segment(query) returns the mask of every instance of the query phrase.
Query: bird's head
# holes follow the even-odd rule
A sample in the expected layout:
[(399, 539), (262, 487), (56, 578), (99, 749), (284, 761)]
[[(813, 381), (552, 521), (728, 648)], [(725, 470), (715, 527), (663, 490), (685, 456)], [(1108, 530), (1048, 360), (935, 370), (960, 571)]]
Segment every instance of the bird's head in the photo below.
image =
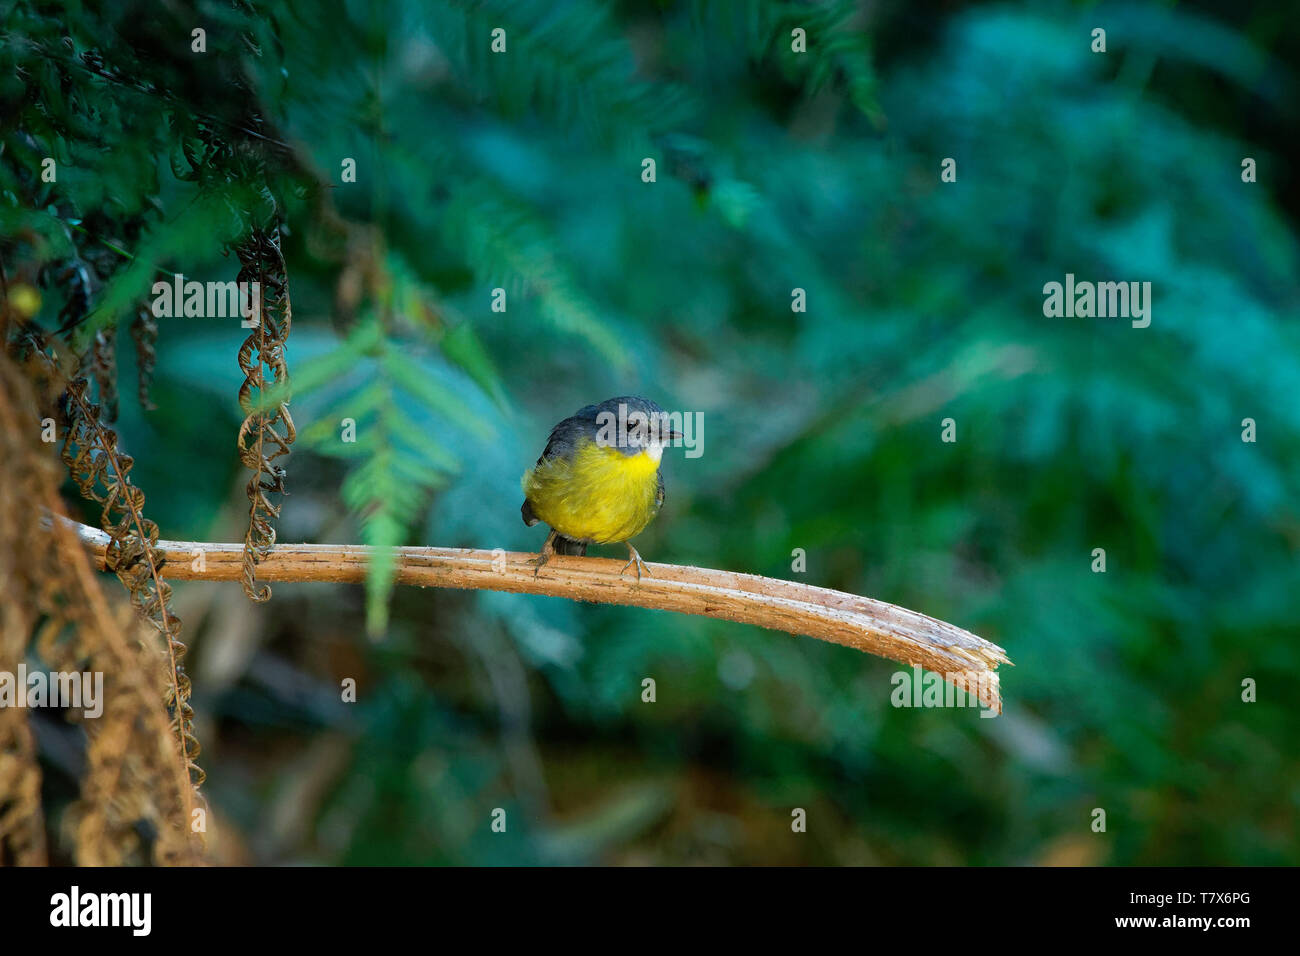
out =
[(646, 452), (656, 463), (662, 459), (663, 449), (681, 440), (683, 436), (674, 428), (670, 416), (655, 402), (638, 396), (619, 396), (583, 409), (579, 415), (592, 421), (595, 427), (597, 444), (616, 448), (628, 457)]

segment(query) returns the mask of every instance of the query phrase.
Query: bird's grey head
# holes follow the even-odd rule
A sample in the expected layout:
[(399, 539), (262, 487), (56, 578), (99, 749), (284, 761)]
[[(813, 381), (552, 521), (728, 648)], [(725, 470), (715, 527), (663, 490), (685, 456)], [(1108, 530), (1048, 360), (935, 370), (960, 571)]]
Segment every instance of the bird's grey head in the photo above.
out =
[(661, 406), (651, 400), (636, 396), (619, 396), (581, 409), (574, 417), (590, 423), (594, 428), (597, 443), (607, 447), (614, 447), (624, 454), (629, 456), (647, 452), (658, 462), (664, 447), (678, 436), (670, 426), (668, 417)]

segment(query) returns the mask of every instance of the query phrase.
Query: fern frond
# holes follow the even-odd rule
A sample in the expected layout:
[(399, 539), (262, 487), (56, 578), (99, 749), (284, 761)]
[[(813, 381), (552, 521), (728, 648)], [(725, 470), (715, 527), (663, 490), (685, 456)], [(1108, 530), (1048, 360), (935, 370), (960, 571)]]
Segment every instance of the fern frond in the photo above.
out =
[[(695, 0), (686, 6), (694, 35), (710, 37), (720, 36), (744, 44), (752, 59), (761, 63), (775, 62), (789, 81), (799, 84), (806, 95), (812, 96), (828, 86), (842, 90), (848, 99), (876, 126), (883, 122), (883, 111), (879, 103), (871, 37), (867, 29), (868, 6), (859, 0), (772, 0), (758, 3), (751, 0)], [(806, 52), (796, 54), (792, 49), (792, 30), (803, 29), (806, 41)]]
[[(461, 79), (505, 115), (516, 115), (534, 107), (566, 126), (577, 126), (589, 140), (630, 146), (659, 131), (676, 128), (696, 112), (689, 92), (679, 85), (638, 79), (636, 66), (629, 44), (611, 22), (607, 8), (584, 0), (453, 0), (446, 4), (430, 5), (427, 15), (432, 38), (448, 56)], [(492, 33), (497, 27), (505, 31), (506, 53), (491, 52)]]
[(67, 384), (66, 400), (69, 422), (62, 455), (69, 473), (83, 496), (102, 505), (102, 528), (111, 538), (105, 564), (125, 584), (136, 610), (155, 627), (165, 641), (170, 665), (166, 702), (172, 714), (172, 726), (195, 791), (203, 784), (204, 774), (195, 761), (201, 750), (193, 731), (193, 710), (189, 703), (191, 685), (183, 665), (187, 648), (179, 639), (182, 624), (171, 609), (171, 586), (161, 575), (161, 562), (154, 547), (158, 539), (158, 525), (143, 516), (144, 494), (129, 481), (133, 460), (118, 449), (116, 433), (103, 422), (99, 407), (88, 400), (86, 379), (75, 379)]
[[(0, 455), (7, 465), (6, 481), (0, 485), (0, 539), (14, 545), (0, 552), (0, 666), (14, 669), (30, 650), (51, 667), (65, 671), (88, 671), (104, 673), (103, 713), (83, 723), (87, 738), (86, 767), (79, 798), (64, 817), (65, 831), (75, 833), (76, 859), (83, 865), (121, 865), (127, 863), (196, 863), (201, 859), (202, 841), (190, 830), (199, 798), (191, 775), (194, 770), (187, 743), (177, 747), (177, 710), (169, 729), (158, 649), (150, 640), (136, 640), (130, 622), (109, 608), (87, 555), (63, 516), (53, 462), (28, 423), (41, 413), (34, 391), (15, 365), (0, 352)], [(0, 856), (20, 864), (41, 863), (45, 854), (41, 826), (39, 773), (25, 725), (25, 709), (0, 707)], [(117, 526), (109, 527), (104, 564), (121, 562)], [(140, 565), (148, 565), (154, 558), (139, 554)], [(157, 836), (152, 842), (144, 837), (150, 828)], [(120, 494), (136, 497), (129, 485)]]
[[(342, 486), (343, 501), (358, 518), (363, 541), (378, 548), (367, 577), (367, 630), (375, 636), (387, 628), (388, 604), (393, 586), (393, 548), (405, 543), (431, 493), (444, 485), (460, 466), (459, 459), (434, 436), (436, 427), (456, 427), (483, 438), (491, 434), (490, 426), (469, 412), (465, 401), (451, 388), (437, 381), (431, 355), (424, 354), (415, 343), (395, 338), (373, 312), (359, 322), (352, 335), (336, 349), (303, 366), (298, 380), (312, 387), (294, 389), (298, 399), (314, 398), (321, 402), (310, 425), (299, 436), (304, 447), (355, 463)], [(349, 372), (346, 382), (339, 386), (342, 371)]]
[(289, 379), (285, 344), (293, 321), (284, 261), (280, 251), (279, 231), (257, 231), (237, 250), (242, 266), (238, 281), (259, 284), (259, 299), (256, 325), (239, 350), (238, 360), (245, 377), (239, 391), (239, 404), (246, 417), (239, 430), (238, 445), (241, 462), (253, 472), (247, 487), (250, 507), (244, 554), (244, 590), (249, 599), (259, 603), (270, 599), (270, 586), (256, 587), (255, 566), (275, 544), (275, 530), (270, 520), (279, 516), (280, 506), (271, 502), (269, 494), (285, 495), (285, 469), (275, 461), (288, 454), (295, 437), (295, 429), (286, 398), (269, 411), (258, 406), (261, 393), (271, 387), (287, 388)]
[(599, 316), (595, 307), (578, 288), (542, 221), (521, 202), (513, 201), (482, 181), (467, 184), (457, 191), (446, 210), (443, 225), (445, 242), (460, 252), (481, 283), (498, 286), (515, 295), (525, 294), (535, 298), (538, 314), (553, 329), (585, 339), (604, 359), (625, 367), (628, 358), (616, 335)]

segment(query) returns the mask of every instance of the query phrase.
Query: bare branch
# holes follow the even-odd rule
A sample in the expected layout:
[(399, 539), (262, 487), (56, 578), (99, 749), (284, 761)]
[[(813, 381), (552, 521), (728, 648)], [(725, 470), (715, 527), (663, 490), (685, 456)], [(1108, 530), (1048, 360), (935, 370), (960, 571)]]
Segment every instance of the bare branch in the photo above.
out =
[[(773, 578), (686, 566), (646, 563), (651, 575), (638, 581), (631, 574), (620, 576), (624, 561), (598, 558), (555, 556), (535, 578), (530, 553), (427, 547), (395, 548), (396, 584), (539, 594), (577, 600), (674, 611), (734, 621), (821, 639), (935, 672), (956, 685), (977, 692), (982, 704), (1001, 712), (998, 665), (1009, 662), (1003, 649), (953, 625), (888, 603), (842, 592)], [(279, 544), (258, 566), (258, 576), (268, 582), (364, 583), (371, 548), (353, 545)], [(242, 581), (243, 544), (159, 541), (155, 548), (164, 555), (168, 578), (219, 581)], [(96, 529), (78, 524), (75, 528), (101, 567), (108, 536)]]

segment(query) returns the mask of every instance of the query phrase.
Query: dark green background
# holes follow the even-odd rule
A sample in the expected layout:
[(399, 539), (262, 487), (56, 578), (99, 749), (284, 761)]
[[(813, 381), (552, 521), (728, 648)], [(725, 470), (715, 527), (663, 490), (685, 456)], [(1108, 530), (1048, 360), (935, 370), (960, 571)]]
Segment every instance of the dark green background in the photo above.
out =
[[(299, 167), (274, 185), (286, 204), (298, 428), (279, 540), (395, 542), (535, 550), (545, 535), (519, 523), (519, 480), (556, 420), (608, 396), (633, 392), (706, 418), (703, 457), (666, 456), (667, 506), (636, 544), (645, 558), (789, 577), (898, 603), (970, 629), (1007, 649), (1004, 716), (890, 707), (892, 663), (805, 638), (670, 614), (517, 596), (398, 589), (387, 620), (382, 586), (368, 600), (360, 587), (278, 584), (268, 606), (250, 606), (234, 585), (178, 585), (219, 852), (227, 861), (357, 863), (1281, 864), (1297, 862), (1300, 363), (1297, 305), (1296, 25), (1282, 4), (427, 2), (384, 3), (16, 5), (4, 21), (5, 197), (0, 209), (18, 264), (67, 252), (76, 220), (132, 216), (156, 200), (135, 252), (146, 265), (105, 285), (126, 304), (146, 294), (154, 266), (201, 279), (233, 279), (228, 223), (169, 170), (177, 146), (168, 111), (201, 111), (227, 123), (261, 110)], [(242, 540), (247, 507), (236, 455), (239, 328), (219, 320), (162, 319), (155, 413), (122, 399), (121, 431), (152, 515), (169, 539)], [(1152, 282), (1152, 323), (1043, 317), (1042, 285), (1065, 277)], [(59, 37), (169, 89), (166, 99), (69, 73), (84, 102), (61, 92)], [(339, 253), (305, 182), (314, 180), (365, 241)], [(21, 165), (52, 150), (64, 172), (36, 203), (23, 201)], [(370, 445), (341, 447), (337, 422), (351, 415)], [(379, 279), (340, 309), (364, 262)], [(134, 393), (134, 363), (123, 335), (123, 393)], [(339, 703), (341, 678), (358, 679), (359, 703)], [(40, 320), (53, 327), (61, 299), (50, 287)], [(790, 833), (791, 807), (807, 809), (808, 833)], [(793, 27), (808, 30), (808, 54), (789, 52)], [(208, 29), (206, 55), (188, 49), (193, 26)], [(507, 29), (507, 54), (488, 52), (493, 27)], [(489, 832), (494, 807), (508, 810), (508, 833)], [(939, 182), (943, 157), (957, 159), (957, 183)], [(642, 678), (656, 678), (658, 703), (641, 703)], [(340, 182), (342, 158), (357, 159), (357, 183)], [(657, 183), (641, 182), (641, 158), (657, 159)], [(1092, 28), (1107, 29), (1107, 53), (1090, 51)], [(506, 313), (489, 310), (495, 286), (509, 291)], [(1241, 182), (1245, 156), (1258, 161), (1258, 183)], [(942, 419), (957, 421), (957, 443), (940, 442)], [(790, 312), (794, 287), (807, 290), (807, 312)], [(1091, 572), (1093, 548), (1106, 549), (1107, 572)], [(806, 550), (807, 572), (791, 574), (793, 549)], [(1258, 442), (1242, 442), (1242, 419), (1257, 422)], [(235, 95), (228, 76), (243, 75), (253, 96)]]

